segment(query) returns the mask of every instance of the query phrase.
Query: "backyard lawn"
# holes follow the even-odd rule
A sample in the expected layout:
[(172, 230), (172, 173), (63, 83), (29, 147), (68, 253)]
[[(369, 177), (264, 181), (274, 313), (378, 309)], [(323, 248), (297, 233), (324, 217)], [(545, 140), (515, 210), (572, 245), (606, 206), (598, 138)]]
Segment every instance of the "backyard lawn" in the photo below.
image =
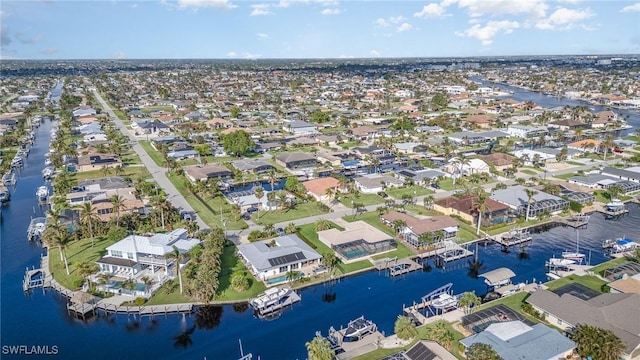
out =
[[(100, 178), (107, 176), (114, 176), (116, 173), (115, 169), (107, 169), (106, 174), (104, 169), (96, 169), (96, 170), (73, 173), (70, 177), (71, 180), (79, 181), (84, 180)], [(146, 167), (140, 166), (127, 166), (122, 168), (122, 173), (118, 176), (128, 177), (132, 179), (135, 179), (139, 177), (146, 178), (152, 177)]]
[(590, 269), (591, 272), (604, 276), (604, 271), (606, 270), (617, 266), (628, 261), (628, 260), (623, 257), (621, 258), (614, 259), (598, 265)]
[(281, 209), (266, 211), (262, 210), (253, 215), (252, 219), (257, 224), (263, 225), (268, 224), (275, 224), (308, 217), (325, 214), (326, 212), (320, 210), (317, 202), (308, 202), (295, 205), (295, 208), (287, 209)]
[(578, 174), (576, 173), (567, 173), (565, 174), (555, 175), (552, 177), (560, 179), (567, 180), (572, 177), (578, 176)]
[(82, 239), (78, 241), (70, 242), (65, 252), (69, 266), (70, 274), (67, 275), (64, 263), (60, 258), (59, 251), (56, 247), (48, 247), (49, 259), (49, 266), (55, 280), (63, 286), (69, 289), (77, 289), (81, 285), (83, 280), (77, 271), (77, 264), (84, 262), (93, 263), (102, 257), (106, 252), (105, 248), (120, 240), (113, 241), (109, 241), (104, 237), (96, 237), (93, 249), (91, 246), (91, 239)]
[(189, 298), (179, 292), (179, 283), (178, 279), (174, 279), (166, 282), (160, 289), (158, 289), (152, 296), (144, 305), (153, 305), (176, 304), (194, 302), (194, 299)]
[(375, 260), (378, 260), (386, 258), (392, 258), (396, 257), (399, 259), (401, 259), (413, 256), (416, 254), (412, 249), (408, 247), (404, 244), (398, 241), (397, 242), (397, 249), (393, 251), (373, 256), (372, 258)]
[(215, 300), (223, 301), (249, 299), (255, 297), (266, 289), (265, 285), (261, 282), (252, 277), (251, 278), (251, 284), (250, 288), (242, 292), (238, 292), (231, 287), (231, 275), (238, 271), (246, 271), (250, 276), (250, 274), (245, 265), (241, 262), (236, 254), (236, 246), (225, 246), (221, 261), (221, 268), (222, 268), (219, 279), (219, 285), (218, 294)]

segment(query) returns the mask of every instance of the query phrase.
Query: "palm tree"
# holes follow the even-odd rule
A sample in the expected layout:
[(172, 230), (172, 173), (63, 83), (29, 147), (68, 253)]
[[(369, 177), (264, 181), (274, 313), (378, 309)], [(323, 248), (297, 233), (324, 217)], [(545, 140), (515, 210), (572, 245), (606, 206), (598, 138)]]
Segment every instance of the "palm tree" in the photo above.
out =
[(294, 270), (291, 270), (286, 273), (286, 280), (289, 282), (294, 282), (300, 277), (300, 273), (299, 272)]
[(98, 266), (96, 263), (90, 262), (85, 262), (87, 261), (80, 263), (76, 264), (76, 267), (80, 276), (84, 279), (86, 279), (88, 283), (88, 287), (91, 288), (91, 285), (90, 276), (98, 271)]
[(334, 194), (334, 190), (331, 188), (327, 188), (325, 192), (326, 199), (327, 198), (330, 202), (333, 198)]
[(463, 309), (465, 314), (471, 313), (470, 312), (470, 310), (481, 303), (481, 299), (475, 294), (475, 290), (470, 292), (466, 292), (461, 296), (459, 300), (459, 304)]
[(433, 233), (429, 231), (422, 233), (418, 236), (418, 240), (421, 246), (426, 247), (430, 246), (433, 243), (434, 239)]
[(112, 204), (112, 208), (115, 213), (116, 213), (116, 226), (119, 226), (120, 212), (121, 210), (125, 209), (124, 199), (119, 195), (115, 194), (110, 197), (110, 200)]
[(94, 210), (92, 203), (87, 201), (75, 208), (80, 210), (80, 220), (81, 224), (88, 226), (89, 232), (91, 239), (91, 247), (94, 248), (94, 243), (93, 222), (99, 219), (97, 215)]
[(275, 171), (273, 170), (269, 170), (267, 173), (267, 177), (271, 187), (270, 190), (272, 193), (274, 190), (274, 185), (277, 180), (278, 182), (278, 177)]
[(297, 227), (295, 223), (289, 223), (285, 228), (285, 233), (289, 234), (293, 234), (297, 232)]
[(310, 341), (305, 343), (308, 353), (308, 360), (333, 360), (335, 357), (335, 353), (331, 347), (331, 343), (325, 338), (321, 336), (316, 336)]
[(180, 261), (186, 258), (186, 254), (180, 252), (178, 248), (174, 245), (172, 251), (166, 254), (165, 253), (165, 258), (175, 260), (176, 268), (177, 275), (179, 280), (179, 286), (180, 292), (182, 295), (183, 291), (183, 286), (180, 268)]
[(398, 316), (398, 317), (394, 325), (394, 331), (397, 337), (402, 340), (409, 340), (413, 338), (417, 335), (417, 331), (416, 327), (410, 317), (404, 316)]
[(488, 199), (489, 195), (481, 186), (477, 186), (474, 192), (473, 205), (476, 210), (477, 210), (478, 214), (476, 233), (476, 235), (479, 235), (482, 220), (482, 216), (486, 210), (486, 200)]
[(577, 343), (576, 351), (583, 357), (590, 357), (594, 359), (613, 360), (620, 359), (626, 348), (625, 343), (612, 332), (604, 329), (593, 326), (578, 324), (571, 334), (571, 339)]
[(230, 209), (231, 213), (234, 217), (236, 221), (237, 221), (241, 213), (241, 207), (237, 204), (232, 204)]
[(503, 360), (490, 345), (478, 342), (471, 345), (466, 351), (466, 356), (468, 360)]
[(50, 225), (45, 231), (42, 236), (42, 240), (49, 246), (57, 246), (60, 254), (60, 258), (64, 263), (67, 275), (70, 274), (68, 262), (64, 251), (67, 247), (71, 239), (68, 232), (67, 228), (63, 227), (58, 224), (54, 225)]
[(272, 191), (271, 191), (267, 193), (267, 198), (269, 211), (271, 208), (272, 204), (274, 204), (276, 200), (276, 192)]
[[(260, 203), (262, 202), (261, 199), (263, 198), (264, 194), (265, 193), (263, 188), (261, 187), (255, 187), (253, 190), (255, 195)], [(259, 208), (261, 207), (260, 205)]]
[(538, 192), (534, 190), (528, 189), (526, 189), (524, 190), (527, 196), (527, 208), (525, 218), (526, 221), (529, 221), (530, 211), (531, 199), (532, 201), (533, 196), (537, 194)]
[(398, 219), (392, 222), (392, 225), (397, 234), (398, 233), (402, 230), (402, 229), (406, 227), (407, 225), (406, 221)]
[(604, 155), (602, 160), (606, 160), (606, 156), (609, 149), (615, 149), (616, 145), (614, 138), (612, 134), (607, 134), (602, 142)]
[(269, 236), (271, 236), (275, 231), (275, 229), (274, 224), (270, 223), (265, 223), (263, 232)]
[(142, 276), (140, 279), (144, 285), (145, 287), (145, 292), (148, 293), (149, 291), (149, 289), (153, 282), (151, 278), (148, 276)]
[(320, 219), (316, 221), (315, 226), (315, 231), (317, 232), (327, 230), (331, 228), (330, 222), (328, 220), (324, 219)]

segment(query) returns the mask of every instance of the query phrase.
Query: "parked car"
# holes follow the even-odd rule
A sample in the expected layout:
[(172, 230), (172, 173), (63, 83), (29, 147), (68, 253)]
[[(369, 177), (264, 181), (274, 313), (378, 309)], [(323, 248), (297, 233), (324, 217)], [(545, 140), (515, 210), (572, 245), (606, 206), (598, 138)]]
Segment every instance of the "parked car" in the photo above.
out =
[(196, 216), (192, 213), (188, 211), (181, 211), (181, 216), (184, 221), (194, 221), (195, 217)]
[(250, 220), (251, 218), (251, 214), (249, 213), (244, 213), (242, 216), (243, 219), (246, 220)]
[(440, 189), (440, 185), (437, 183), (431, 183), (430, 186), (435, 189)]
[(384, 192), (378, 192), (378, 194), (377, 195), (383, 198), (387, 198), (390, 196)]
[(252, 207), (248, 208), (246, 211), (248, 212), (246, 213), (252, 214), (253, 212), (257, 212), (258, 210), (258, 208)]
[(276, 228), (275, 230), (278, 235), (280, 236), (284, 236), (285, 234), (285, 230), (282, 228)]

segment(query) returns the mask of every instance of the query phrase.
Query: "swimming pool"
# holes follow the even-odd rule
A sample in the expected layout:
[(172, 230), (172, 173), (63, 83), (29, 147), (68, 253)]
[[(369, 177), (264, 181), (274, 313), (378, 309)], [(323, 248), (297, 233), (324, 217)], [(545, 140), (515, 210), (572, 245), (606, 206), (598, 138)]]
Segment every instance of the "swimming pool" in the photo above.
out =
[[(113, 280), (109, 280), (107, 284), (107, 288), (116, 290), (120, 289), (127, 290), (129, 289), (123, 289), (122, 286), (123, 281)], [(134, 283), (134, 289), (132, 289), (136, 291), (145, 292), (146, 288), (144, 284), (140, 283)]]
[(352, 249), (354, 250), (349, 250), (342, 252), (342, 254), (345, 258), (350, 260), (353, 259), (369, 255), (369, 254), (366, 250), (362, 249)]
[(272, 278), (268, 279), (265, 281), (268, 285), (272, 285), (284, 282), (288, 281), (287, 280), (287, 275), (285, 274), (286, 275), (282, 275)]

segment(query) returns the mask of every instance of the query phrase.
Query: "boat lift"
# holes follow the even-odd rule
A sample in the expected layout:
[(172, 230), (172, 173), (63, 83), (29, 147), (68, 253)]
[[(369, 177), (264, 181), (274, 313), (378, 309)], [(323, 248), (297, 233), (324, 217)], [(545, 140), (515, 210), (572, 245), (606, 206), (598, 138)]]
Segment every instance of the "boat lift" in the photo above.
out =
[(428, 294), (422, 297), (422, 304), (424, 304), (423, 308), (426, 309), (427, 316), (434, 316), (442, 314), (448, 311), (457, 309), (458, 305), (457, 301), (454, 305), (444, 308), (436, 308), (432, 306), (433, 301), (437, 299), (444, 294), (450, 295), (458, 299), (459, 295), (453, 295), (453, 283), (448, 283), (441, 287), (436, 289)]

